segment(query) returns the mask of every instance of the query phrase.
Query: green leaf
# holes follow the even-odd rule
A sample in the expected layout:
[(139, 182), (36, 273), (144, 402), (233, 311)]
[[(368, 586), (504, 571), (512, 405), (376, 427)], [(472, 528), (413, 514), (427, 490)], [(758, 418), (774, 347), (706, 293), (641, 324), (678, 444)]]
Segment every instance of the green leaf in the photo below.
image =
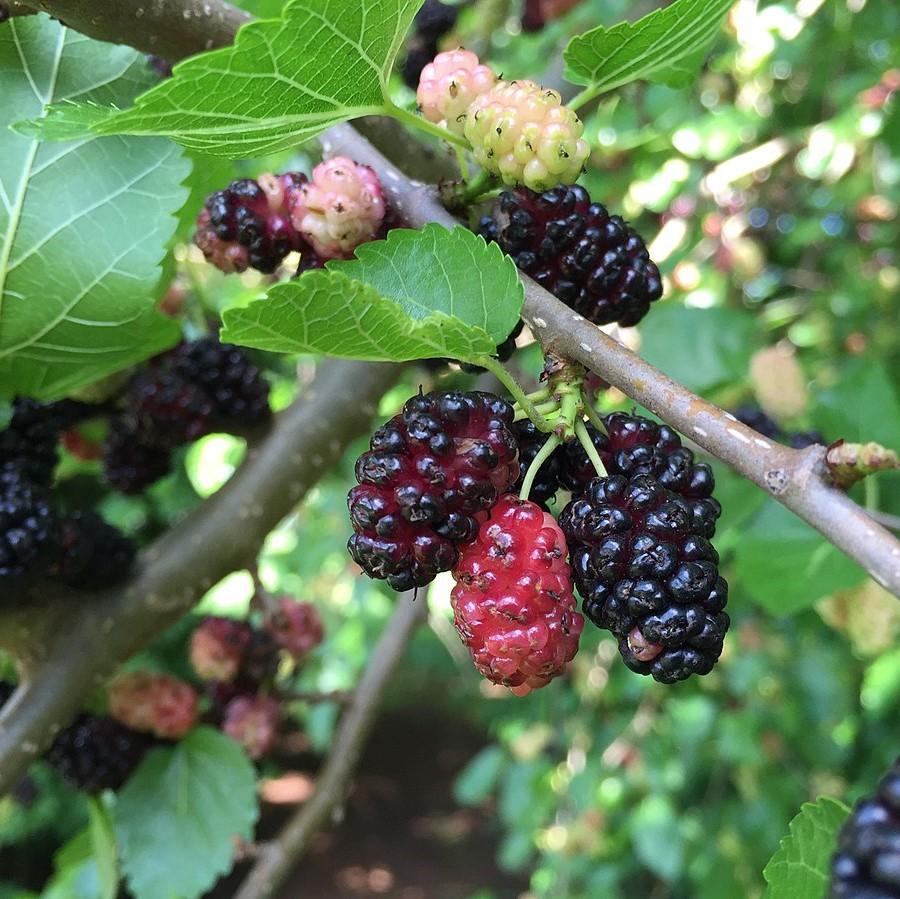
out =
[(723, 308), (696, 309), (684, 307), (673, 301), (656, 308), (640, 326), (641, 343), (640, 352), (642, 356), (693, 391), (701, 393), (726, 383), (744, 380), (756, 339), (756, 324), (753, 316), (745, 312)]
[(484, 748), (472, 758), (457, 778), (454, 785), (454, 795), (459, 804), (472, 806), (484, 801), (496, 787), (508, 757), (499, 746), (493, 745)]
[(40, 113), (45, 103), (76, 98), (106, 103), (125, 103), (152, 81), (142, 56), (127, 48), (94, 42), (41, 15), (14, 19), (0, 29), (0, 156), (0, 338), (0, 394), (25, 393), (51, 399), (156, 353), (177, 340), (177, 325), (154, 312), (154, 289), (165, 248), (176, 226), (175, 214), (188, 194), (181, 184), (190, 169), (180, 150), (167, 141), (129, 138), (87, 139), (71, 144), (41, 144), (8, 131), (9, 122)]
[(817, 406), (812, 413), (816, 424), (831, 441), (842, 437), (849, 442), (875, 441), (889, 448), (900, 450), (900, 395), (898, 395), (897, 383), (877, 358), (853, 359), (843, 368), (839, 382), (817, 394)]
[(41, 899), (104, 899), (98, 865), (93, 853), (91, 830), (86, 828), (78, 833), (57, 852), (54, 858), (54, 875), (41, 894)]
[(683, 863), (683, 841), (678, 823), (678, 817), (667, 798), (660, 796), (650, 796), (644, 799), (630, 820), (631, 838), (637, 857), (654, 873), (665, 881), (671, 881), (677, 878), (681, 871)]
[(838, 831), (849, 814), (849, 809), (843, 803), (823, 796), (814, 803), (807, 803), (802, 806), (799, 814), (789, 823), (789, 835), (783, 838), (779, 849), (765, 867), (763, 874), (768, 885), (764, 899), (822, 899), (829, 879), (829, 864), (835, 848)]
[(101, 797), (90, 797), (88, 802), (89, 818), (89, 831), (91, 839), (91, 850), (97, 869), (100, 885), (100, 899), (117, 899), (119, 880), (116, 843), (111, 815), (107, 806)]
[(573, 83), (589, 86), (592, 96), (640, 79), (658, 82), (674, 87), (685, 86), (693, 79), (734, 0), (677, 0), (669, 6), (656, 10), (634, 23), (623, 22), (611, 27), (599, 26), (571, 40), (564, 53), (566, 78)]
[(809, 607), (823, 597), (863, 582), (866, 572), (795, 515), (773, 499), (769, 499), (755, 517), (743, 526), (741, 539), (734, 545), (736, 572), (745, 589), (759, 605), (774, 615), (790, 615)]
[(297, 280), (272, 287), (266, 298), (225, 312), (225, 340), (270, 351), (320, 353), (352, 359), (396, 361), (441, 357), (472, 361), (485, 354), (490, 355), (511, 330), (520, 313), (524, 293), (511, 260), (478, 236), (460, 227), (451, 232), (431, 224), (421, 231), (393, 230), (387, 240), (368, 243), (357, 249), (358, 259), (329, 263), (326, 270), (309, 272)]
[(524, 292), (514, 262), (493, 243), (487, 245), (483, 238), (460, 226), (450, 231), (437, 224), (430, 224), (419, 230), (395, 229), (389, 232), (386, 240), (366, 243), (357, 248), (355, 259), (330, 263), (328, 267), (376, 288), (382, 296), (393, 299), (414, 319), (422, 319), (436, 312), (442, 312), (484, 330), (498, 343), (507, 337), (518, 320), (524, 300)]
[(296, 0), (286, 7), (282, 18), (248, 23), (240, 29), (234, 45), (191, 58), (175, 66), (173, 76), (139, 98), (133, 108), (98, 119), (96, 113), (53, 112), (47, 127), (57, 136), (62, 125), (88, 125), (95, 134), (163, 134), (190, 148), (234, 158), (246, 158), (295, 147), (341, 121), (384, 111), (387, 101), (387, 81), (403, 39), (423, 0)]
[(137, 899), (192, 899), (204, 893), (232, 864), (234, 837), (250, 838), (258, 814), (255, 772), (252, 764), (237, 744), (209, 727), (197, 728), (174, 747), (153, 749), (120, 793), (113, 813), (124, 873)]
[(297, 353), (320, 353), (345, 358), (373, 361), (400, 361), (447, 356), (464, 360), (495, 352), (495, 343), (485, 332), (438, 311), (416, 322), (392, 300), (381, 297), (374, 288), (348, 278), (340, 272), (319, 270), (307, 273), (297, 280), (277, 285), (269, 291), (268, 297), (243, 307), (224, 311), (222, 340), (274, 352)]

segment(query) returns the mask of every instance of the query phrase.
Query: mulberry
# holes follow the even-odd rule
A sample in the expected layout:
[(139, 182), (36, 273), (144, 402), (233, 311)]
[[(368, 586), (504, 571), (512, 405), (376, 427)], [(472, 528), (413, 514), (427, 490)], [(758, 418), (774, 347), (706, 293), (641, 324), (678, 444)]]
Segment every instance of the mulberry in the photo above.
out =
[(576, 609), (564, 535), (554, 519), (535, 504), (508, 494), (500, 498), (488, 521), (481, 524), (476, 540), (463, 548), (452, 574), (457, 583), (451, 594), (455, 628), (471, 653), (478, 671), (491, 682), (507, 686), (521, 696), (561, 675), (576, 653), (584, 619)]
[(518, 445), (511, 429), (514, 415), (511, 404), (491, 394), (451, 392), (412, 397), (401, 412), (373, 434), (369, 450), (358, 459), (356, 469), (358, 485), (349, 492), (348, 503), (354, 534), (347, 545), (353, 559), (373, 578), (386, 579), (395, 590), (406, 590), (428, 584), (439, 571), (449, 570), (458, 560), (458, 546), (476, 538), (478, 523), (475, 516), (491, 508), (519, 476)]
[(711, 671), (720, 654), (730, 617), (723, 611), (727, 600), (727, 584), (718, 573), (718, 555), (706, 537), (714, 528), (716, 520), (698, 520), (688, 502), (648, 474), (631, 478), (617, 475), (591, 480), (583, 496), (569, 502), (559, 519), (570, 545), (574, 580), (583, 599), (583, 611), (595, 624), (612, 632), (618, 639), (620, 652), (629, 668), (666, 684)]
[(621, 217), (610, 214), (601, 203), (593, 203), (583, 187), (559, 185), (539, 194), (525, 188), (501, 194), (492, 216), (482, 220), (481, 231), (486, 240), (496, 240), (503, 251), (512, 257), (518, 268), (579, 314), (599, 326), (617, 321), (622, 326), (634, 326), (646, 315), (651, 304), (662, 296), (662, 282), (658, 267), (651, 261), (643, 239)]
[(553, 90), (546, 90), (531, 81), (498, 82), (494, 87), (477, 97), (466, 112), (464, 134), (472, 147), (476, 161), (489, 172), (500, 176), (504, 183), (524, 186), (536, 190), (545, 190), (557, 184), (571, 182), (578, 177), (590, 152), (588, 144), (582, 137), (583, 125), (574, 112), (561, 104), (560, 94)]

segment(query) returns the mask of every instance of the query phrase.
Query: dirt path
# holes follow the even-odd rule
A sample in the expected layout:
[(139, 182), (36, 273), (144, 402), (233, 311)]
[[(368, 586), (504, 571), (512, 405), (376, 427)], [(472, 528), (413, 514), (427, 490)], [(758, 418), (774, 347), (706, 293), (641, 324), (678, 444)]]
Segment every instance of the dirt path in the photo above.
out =
[[(505, 875), (495, 863), (498, 835), (489, 810), (459, 809), (452, 796), (453, 780), (468, 760), (485, 744), (482, 735), (461, 729), (459, 723), (416, 713), (382, 715), (368, 745), (341, 825), (318, 839), (313, 852), (304, 860), (281, 895), (283, 899), (467, 899), (482, 890), (493, 899), (514, 899), (527, 889), (527, 878)], [(298, 775), (282, 783), (284, 793), (302, 794), (309, 787), (310, 759), (300, 758), (296, 765)], [(262, 838), (270, 835), (290, 812), (291, 806), (266, 804), (260, 831)], [(210, 899), (227, 899), (233, 892), (236, 876), (221, 884)]]

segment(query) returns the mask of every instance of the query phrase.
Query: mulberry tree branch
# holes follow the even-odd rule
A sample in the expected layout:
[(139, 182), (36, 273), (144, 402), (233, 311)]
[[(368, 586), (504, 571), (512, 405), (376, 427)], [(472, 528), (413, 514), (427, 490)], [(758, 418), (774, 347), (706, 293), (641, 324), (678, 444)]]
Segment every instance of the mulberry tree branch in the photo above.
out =
[(238, 28), (253, 17), (241, 9), (219, 0), (2, 0), (13, 15), (23, 15), (32, 12), (45, 12), (69, 27), (98, 40), (127, 44), (139, 50), (174, 62), (186, 57), (232, 43)]
[(256, 862), (236, 894), (234, 899), (272, 899), (308, 848), (314, 835), (339, 812), (373, 723), (382, 696), (389, 679), (397, 667), (416, 626), (427, 617), (427, 604), (424, 600), (412, 601), (412, 594), (399, 595), (394, 613), (374, 650), (342, 717), (325, 763), (316, 780), (315, 793), (289, 820), (276, 839), (260, 848)]
[[(697, 396), (577, 314), (524, 274), (520, 274), (526, 297), (522, 316), (545, 348), (577, 360), (760, 487), (798, 515), (859, 564), (886, 589), (900, 598), (900, 542), (842, 491), (831, 486), (827, 478), (823, 446), (794, 450), (770, 440), (735, 420), (730, 414)], [(327, 154), (342, 154), (373, 167), (379, 174), (391, 203), (411, 227), (420, 227), (432, 221), (451, 228), (459, 224), (441, 205), (434, 187), (411, 181), (349, 125), (337, 125), (320, 139)]]
[(85, 699), (115, 668), (180, 618), (213, 585), (229, 573), (253, 563), (265, 537), (333, 464), (352, 439), (366, 432), (381, 396), (396, 381), (400, 366), (330, 360), (322, 364), (316, 377), (292, 406), (278, 415), (268, 436), (248, 451), (247, 458), (226, 485), (141, 554), (135, 575), (121, 588), (91, 595), (69, 594), (46, 598), (35, 609), (24, 603), (0, 617), (0, 645), (15, 652), (22, 676), (20, 685), (0, 714), (0, 796), (13, 787), (60, 727), (68, 723)]

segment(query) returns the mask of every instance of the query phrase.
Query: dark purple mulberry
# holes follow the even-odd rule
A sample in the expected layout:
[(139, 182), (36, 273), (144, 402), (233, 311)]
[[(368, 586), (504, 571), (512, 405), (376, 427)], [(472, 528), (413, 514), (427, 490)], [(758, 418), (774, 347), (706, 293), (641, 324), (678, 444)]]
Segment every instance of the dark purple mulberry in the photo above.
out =
[[(603, 417), (603, 423), (608, 433), (604, 435), (588, 425), (588, 431), (608, 474), (625, 476), (650, 475), (657, 479), (661, 486), (682, 496), (691, 508), (696, 525), (707, 539), (713, 536), (716, 521), (721, 513), (721, 506), (712, 496), (715, 483), (711, 468), (704, 463), (695, 463), (692, 450), (682, 446), (680, 436), (668, 426), (640, 416), (617, 412)], [(568, 441), (565, 445), (559, 473), (561, 485), (578, 495), (597, 474), (579, 441)]]
[(705, 536), (714, 529), (715, 519), (699, 520), (686, 499), (668, 489), (652, 476), (642, 474), (632, 478), (616, 475), (591, 481), (582, 497), (571, 500), (559, 518), (569, 544), (574, 580), (583, 599), (583, 612), (599, 627), (610, 630), (618, 639), (620, 652), (629, 668), (666, 684), (680, 681), (694, 674), (708, 674), (720, 655), (730, 618), (723, 610), (727, 600), (727, 584), (718, 573), (718, 554)]
[(104, 446), (104, 468), (106, 479), (113, 488), (125, 494), (138, 494), (171, 471), (171, 456), (168, 450), (146, 445), (140, 441), (130, 425), (121, 421), (113, 424)]
[(106, 716), (102, 717), (81, 713), (74, 723), (60, 732), (46, 755), (46, 760), (70, 786), (87, 793), (97, 793), (107, 789), (115, 790), (121, 787), (138, 765), (154, 741), (149, 735), (137, 732)]
[(651, 261), (643, 240), (620, 216), (610, 215), (602, 204), (592, 202), (584, 187), (561, 185), (539, 194), (526, 188), (504, 192), (497, 202), (492, 219), (482, 223), (482, 233), (486, 239), (496, 240), (503, 251), (512, 257), (518, 267), (575, 311), (598, 325), (616, 322), (624, 326), (635, 325), (645, 316), (651, 303), (662, 295), (662, 282), (658, 267)]
[(32, 484), (19, 472), (9, 470), (0, 475), (0, 585), (4, 586), (26, 584), (47, 574), (59, 551), (59, 523), (55, 509), (42, 489)]
[(133, 541), (94, 512), (74, 512), (63, 520), (61, 528), (61, 554), (54, 573), (57, 578), (72, 587), (88, 589), (98, 589), (113, 585), (127, 578), (135, 559), (137, 547)]
[(830, 889), (826, 899), (898, 899), (900, 895), (900, 757), (880, 781), (874, 796), (863, 799), (855, 807), (839, 834), (837, 851), (832, 860)]
[(210, 335), (194, 341), (182, 343), (167, 355), (166, 362), (173, 374), (203, 390), (210, 403), (212, 424), (225, 430), (235, 426), (245, 427), (259, 424), (270, 418), (269, 395), (269, 384), (243, 348), (220, 342), (217, 336)]
[(347, 545), (352, 557), (372, 578), (386, 579), (394, 589), (404, 590), (428, 584), (439, 571), (448, 570), (457, 562), (459, 545), (473, 540), (479, 527), (476, 515), (491, 508), (519, 476), (518, 447), (512, 430), (513, 410), (509, 403), (491, 394), (451, 392), (415, 396), (406, 402), (402, 412), (383, 425), (372, 437), (369, 450), (360, 457), (355, 468), (358, 484), (347, 497), (354, 534)]

